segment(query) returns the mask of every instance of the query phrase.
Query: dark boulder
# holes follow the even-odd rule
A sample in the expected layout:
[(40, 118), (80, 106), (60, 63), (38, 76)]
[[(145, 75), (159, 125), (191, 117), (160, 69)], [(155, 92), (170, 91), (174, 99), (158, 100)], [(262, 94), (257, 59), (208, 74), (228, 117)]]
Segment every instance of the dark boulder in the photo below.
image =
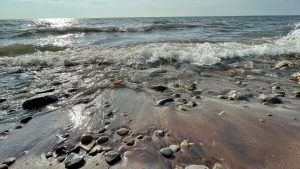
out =
[(57, 101), (58, 101), (58, 98), (54, 95), (47, 95), (45, 96), (32, 98), (25, 101), (22, 105), (23, 109), (29, 109), (27, 110), (37, 109), (48, 105)]

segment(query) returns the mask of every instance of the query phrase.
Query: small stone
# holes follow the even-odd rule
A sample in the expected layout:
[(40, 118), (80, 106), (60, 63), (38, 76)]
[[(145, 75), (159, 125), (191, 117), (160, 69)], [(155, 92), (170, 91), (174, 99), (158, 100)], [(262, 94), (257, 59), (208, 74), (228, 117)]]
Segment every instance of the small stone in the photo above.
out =
[(134, 139), (130, 139), (127, 143), (127, 146), (133, 146), (135, 142)]
[(281, 89), (280, 86), (274, 86), (273, 85), (272, 90), (277, 90)]
[(102, 150), (105, 152), (108, 152), (113, 150), (113, 148), (108, 146), (104, 146), (103, 148), (102, 146)]
[(224, 111), (222, 111), (218, 113), (219, 116), (226, 115), (226, 112)]
[(180, 146), (176, 145), (170, 145), (169, 147), (172, 151), (174, 153), (178, 152), (179, 150), (180, 152)]
[(124, 156), (127, 157), (131, 156), (133, 153), (130, 151), (126, 151), (125, 153), (124, 151)]
[(191, 146), (190, 145), (188, 140), (183, 140), (185, 141), (181, 142), (180, 146), (181, 144), (181, 147), (185, 147), (184, 148)]
[(107, 151), (104, 155), (105, 161), (110, 165), (112, 165), (116, 163), (121, 160), (121, 156), (120, 156), (119, 152), (115, 151), (109, 151), (108, 153)]
[(0, 169), (8, 169), (8, 165), (4, 164), (0, 164)]
[(276, 97), (266, 97), (268, 98), (264, 99), (264, 102), (270, 104), (281, 104), (282, 102), (282, 100)]
[(90, 144), (93, 140), (93, 136), (89, 134), (83, 134), (80, 139), (82, 144), (85, 145)]
[(196, 84), (190, 84), (192, 85), (188, 85), (184, 86), (188, 91), (193, 91), (197, 89)]
[(172, 94), (172, 97), (175, 98), (180, 98), (182, 96), (180, 95), (181, 94), (176, 93)]
[(183, 105), (186, 105), (184, 106), (190, 107), (190, 108), (195, 106), (195, 103), (191, 101), (189, 101)]
[(212, 169), (225, 169), (221, 164), (217, 163), (215, 163)]
[(164, 157), (169, 158), (173, 157), (173, 151), (169, 148), (164, 148), (160, 149), (160, 152)]
[(228, 99), (228, 97), (224, 95), (218, 95), (217, 97), (220, 99)]
[(259, 119), (260, 122), (265, 123), (265, 120), (263, 119)]
[(89, 155), (94, 156), (101, 152), (102, 150), (102, 146), (96, 145), (89, 153)]
[(183, 111), (187, 111), (188, 109), (185, 107), (187, 106), (181, 105), (177, 107), (179, 108), (179, 109)]
[(283, 61), (278, 62), (275, 66), (276, 69), (280, 69), (284, 67), (288, 67), (292, 65), (292, 62), (291, 62), (287, 60), (283, 60)]
[(146, 142), (148, 142), (152, 140), (152, 138), (150, 136), (146, 135), (143, 137), (143, 141)]
[(107, 130), (105, 128), (101, 128), (96, 132), (100, 134), (105, 132)]
[(154, 133), (155, 136), (158, 137), (164, 137), (165, 135), (165, 131), (163, 130), (156, 130)]
[(295, 72), (297, 73), (292, 74), (292, 80), (300, 81), (300, 72)]
[(166, 105), (167, 103), (174, 102), (174, 99), (172, 98), (167, 98), (159, 100), (156, 102), (157, 105), (162, 106)]
[(16, 158), (14, 157), (10, 157), (6, 159), (1, 163), (8, 165), (9, 166), (15, 162), (16, 160)]
[(140, 140), (141, 138), (142, 140), (144, 136), (142, 135), (138, 135), (136, 138)]
[(26, 117), (21, 120), (21, 121), (19, 122), (24, 124), (29, 122), (32, 118), (31, 116), (27, 117)]
[(59, 156), (66, 154), (67, 154), (67, 150), (66, 146), (64, 146), (57, 148), (55, 151), (56, 155)]
[(59, 156), (56, 158), (59, 163), (61, 163), (65, 160), (66, 156), (64, 155), (60, 155), (62, 156)]
[(126, 128), (121, 128), (117, 130), (117, 134), (121, 136), (127, 135), (129, 132), (130, 131)]
[(47, 159), (53, 156), (53, 152), (51, 151), (47, 153), (46, 154), (45, 156)]
[(210, 169), (206, 166), (202, 165), (190, 165), (185, 168), (186, 169)]
[(22, 125), (18, 125), (14, 128), (17, 129), (21, 129), (23, 126)]
[(274, 116), (270, 113), (267, 113), (267, 116), (272, 117), (270, 116)]
[(97, 144), (101, 144), (106, 142), (110, 139), (109, 138), (108, 136), (100, 136), (97, 140), (96, 142)]
[(158, 85), (159, 86), (154, 86), (153, 85), (152, 90), (157, 91), (163, 92), (168, 89), (167, 87)]
[(0, 98), (0, 103), (2, 103), (6, 101), (8, 99), (2, 98)]
[(82, 158), (84, 157), (74, 153), (70, 153), (67, 157), (64, 162), (66, 168), (69, 168), (78, 166), (82, 163), (84, 159)]

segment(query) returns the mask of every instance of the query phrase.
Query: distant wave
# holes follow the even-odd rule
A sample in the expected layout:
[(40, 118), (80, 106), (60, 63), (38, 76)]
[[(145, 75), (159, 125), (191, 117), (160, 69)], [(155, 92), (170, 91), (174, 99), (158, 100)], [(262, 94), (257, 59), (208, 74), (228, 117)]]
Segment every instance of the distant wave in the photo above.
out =
[(31, 36), (37, 34), (58, 34), (79, 33), (90, 33), (105, 32), (109, 33), (118, 32), (149, 32), (155, 30), (169, 30), (181, 28), (195, 28), (201, 26), (199, 25), (186, 24), (174, 23), (163, 23), (157, 22), (159, 23), (155, 23), (147, 25), (128, 25), (108, 26), (87, 27), (76, 27), (78, 26), (72, 27), (65, 27), (61, 28), (57, 27), (52, 28), (48, 27), (42, 27), (25, 30), (21, 32), (18, 36), (18, 37), (22, 37)]
[(48, 51), (60, 51), (65, 49), (68, 47), (63, 47), (51, 45), (45, 45), (41, 46), (29, 44), (10, 44), (12, 45), (4, 46), (0, 46), (0, 56), (16, 56), (20, 55), (29, 54), (39, 51), (43, 52)]

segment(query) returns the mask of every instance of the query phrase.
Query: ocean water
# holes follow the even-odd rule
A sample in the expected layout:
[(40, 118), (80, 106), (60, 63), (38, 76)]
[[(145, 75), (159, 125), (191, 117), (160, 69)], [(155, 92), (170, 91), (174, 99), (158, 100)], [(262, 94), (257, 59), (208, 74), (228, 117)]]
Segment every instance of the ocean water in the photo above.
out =
[(98, 60), (107, 61), (144, 64), (154, 62), (160, 59), (167, 59), (199, 65), (211, 65), (220, 62), (222, 58), (243, 57), (259, 56), (264, 55), (277, 55), (295, 53), (300, 53), (300, 16), (251, 16), (247, 17), (188, 17), (166, 18), (122, 18), (100, 19), (40, 19), (18, 20), (0, 20), (0, 65), (7, 66), (36, 66), (41, 65), (45, 66), (62, 65), (69, 61), (84, 62), (92, 63)]

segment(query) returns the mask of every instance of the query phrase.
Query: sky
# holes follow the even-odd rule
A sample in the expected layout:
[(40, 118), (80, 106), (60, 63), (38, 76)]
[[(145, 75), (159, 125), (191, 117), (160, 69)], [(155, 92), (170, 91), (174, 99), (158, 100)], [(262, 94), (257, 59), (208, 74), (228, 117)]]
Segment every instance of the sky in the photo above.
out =
[(3, 19), (28, 18), (96, 18), (119, 17), (149, 17), (172, 16), (229, 16), (262, 15), (300, 15), (300, 0), (0, 0), (0, 18)]

